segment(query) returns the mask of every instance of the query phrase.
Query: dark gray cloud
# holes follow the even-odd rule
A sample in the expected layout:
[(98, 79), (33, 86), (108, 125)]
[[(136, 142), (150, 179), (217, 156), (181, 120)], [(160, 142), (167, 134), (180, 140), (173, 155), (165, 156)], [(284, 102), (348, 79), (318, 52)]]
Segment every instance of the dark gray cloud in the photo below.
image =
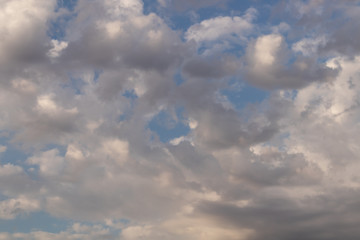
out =
[(239, 69), (240, 65), (239, 61), (234, 57), (230, 56), (226, 56), (222, 57), (217, 56), (215, 57), (206, 58), (202, 57), (197, 57), (189, 60), (185, 62), (183, 69), (184, 73), (192, 77), (205, 78), (209, 79), (214, 78), (220, 78), (228, 76), (235, 75), (237, 70)]
[(338, 188), (337, 191), (325, 196), (321, 194), (318, 196), (310, 197), (296, 202), (285, 196), (279, 197), (258, 196), (258, 199), (249, 206), (244, 207), (240, 207), (230, 204), (221, 204), (206, 202), (199, 204), (198, 211), (206, 216), (215, 218), (218, 223), (226, 225), (229, 224), (235, 227), (255, 229), (255, 234), (248, 239), (265, 239), (263, 238), (284, 240), (289, 239), (314, 239), (318, 240), (327, 239), (351, 239), (355, 238), (359, 235), (359, 231), (356, 225), (359, 220), (356, 212), (358, 208), (357, 204), (352, 200), (359, 195), (358, 191), (344, 191)]

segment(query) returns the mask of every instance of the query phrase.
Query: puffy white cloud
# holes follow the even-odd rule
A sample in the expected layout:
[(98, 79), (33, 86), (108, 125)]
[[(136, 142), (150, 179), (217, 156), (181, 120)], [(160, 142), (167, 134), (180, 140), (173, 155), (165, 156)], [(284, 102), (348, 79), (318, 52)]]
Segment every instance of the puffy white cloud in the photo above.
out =
[(197, 42), (216, 41), (230, 39), (236, 37), (240, 39), (244, 39), (248, 32), (254, 27), (251, 22), (255, 16), (257, 10), (253, 9), (249, 9), (245, 15), (241, 17), (237, 16), (231, 17), (226, 16), (224, 17), (218, 17), (205, 20), (201, 22), (190, 27), (185, 34), (187, 41), (193, 40)]
[(55, 58), (61, 55), (61, 53), (68, 45), (68, 43), (63, 41), (53, 40), (51, 40), (51, 42), (53, 46), (53, 48), (49, 50), (48, 55), (50, 57)]
[(105, 154), (110, 158), (116, 161), (117, 163), (122, 164), (125, 162), (129, 152), (129, 146), (128, 142), (117, 139), (110, 139), (112, 140), (108, 140), (104, 141), (102, 147)]
[[(271, 89), (276, 88), (300, 88), (305, 86), (314, 81), (322, 82), (331, 81), (337, 75), (337, 68), (330, 68), (311, 57), (298, 57), (293, 60), (293, 63), (289, 63), (291, 54), (286, 44), (282, 35), (278, 34), (271, 34), (258, 37), (253, 43), (248, 46), (247, 53), (247, 57), (246, 76), (248, 81), (258, 86)], [(308, 55), (306, 52), (304, 55)]]
[(64, 161), (63, 157), (59, 156), (59, 153), (57, 149), (53, 149), (42, 153), (38, 156), (34, 156), (30, 158), (27, 160), (29, 164), (34, 164), (39, 166), (40, 172), (42, 174), (46, 176), (55, 176), (60, 175), (64, 167)]
[(159, 16), (152, 14), (146, 15), (142, 14), (142, 1), (105, 1), (102, 5), (99, 1), (88, 5), (86, 1), (79, 1), (78, 5), (78, 9), (82, 9), (78, 12), (78, 17), (73, 20), (67, 34), (68, 46), (63, 52), (62, 56), (64, 61), (69, 61), (80, 67), (84, 67), (82, 59), (87, 59), (87, 63), (94, 65), (100, 68), (116, 68), (125, 64), (127, 68), (152, 69), (164, 70), (168, 68), (173, 64), (179, 61), (186, 52), (178, 34), (170, 29)]
[(0, 176), (9, 176), (14, 175), (20, 173), (24, 172), (23, 171), (21, 167), (10, 164), (6, 164), (2, 166), (1, 165), (0, 172)]
[[(316, 159), (328, 173), (335, 166), (353, 164), (358, 154), (357, 149), (353, 143), (357, 141), (357, 137), (356, 130), (347, 128), (346, 126), (357, 126), (358, 102), (357, 85), (353, 85), (353, 81), (359, 70), (356, 65), (359, 60), (358, 57), (351, 61), (339, 58), (332, 61), (340, 65), (342, 70), (334, 82), (330, 85), (310, 86), (299, 92), (294, 102), (296, 112), (296, 116), (303, 122), (296, 128), (292, 129), (292, 137), (288, 140), (294, 148), (292, 151), (298, 149), (308, 155), (310, 159)], [(303, 134), (300, 129), (306, 125), (307, 134)], [(343, 178), (351, 178), (349, 175)], [(312, 144), (308, 144), (311, 139)]]
[(3, 36), (0, 41), (0, 50), (2, 54), (0, 58), (2, 72), (6, 70), (5, 65), (11, 68), (15, 68), (11, 64), (13, 61), (26, 63), (39, 61), (46, 56), (47, 46), (47, 38), (46, 34), (47, 28), (47, 23), (55, 6), (56, 1), (52, 0), (48, 1), (22, 0), (6, 1), (4, 0), (0, 2), (1, 6), (0, 15), (0, 33)]
[(32, 199), (28, 199), (24, 197), (19, 197), (19, 198), (0, 201), (0, 218), (3, 219), (13, 219), (18, 215), (24, 214), (35, 211), (40, 209), (40, 205), (38, 201)]
[(111, 15), (112, 16), (116, 18), (120, 17), (123, 15), (131, 14), (132, 15), (140, 15), (142, 14), (143, 6), (143, 2), (140, 0), (120, 0), (122, 1), (116, 0), (105, 0), (104, 3), (106, 9)]
[(257, 39), (255, 43), (254, 50), (254, 60), (255, 67), (261, 68), (274, 65), (278, 58), (281, 53), (280, 53), (283, 42), (283, 39), (281, 35), (273, 34), (269, 35), (263, 36)]
[(327, 40), (325, 36), (321, 36), (314, 39), (308, 38), (303, 39), (293, 44), (292, 48), (293, 50), (294, 51), (302, 53), (305, 56), (309, 56), (313, 55), (317, 53), (319, 49), (319, 47), (324, 46), (328, 40)]

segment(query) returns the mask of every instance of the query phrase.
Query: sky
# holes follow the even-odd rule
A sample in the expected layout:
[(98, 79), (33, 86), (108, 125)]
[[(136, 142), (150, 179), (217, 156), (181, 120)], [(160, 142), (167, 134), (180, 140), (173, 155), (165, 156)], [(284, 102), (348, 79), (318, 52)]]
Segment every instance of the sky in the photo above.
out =
[(153, 240), (352, 240), (360, 238), (360, 108), (360, 0), (247, 0), (0, 0), (0, 240), (136, 240), (140, 239)]

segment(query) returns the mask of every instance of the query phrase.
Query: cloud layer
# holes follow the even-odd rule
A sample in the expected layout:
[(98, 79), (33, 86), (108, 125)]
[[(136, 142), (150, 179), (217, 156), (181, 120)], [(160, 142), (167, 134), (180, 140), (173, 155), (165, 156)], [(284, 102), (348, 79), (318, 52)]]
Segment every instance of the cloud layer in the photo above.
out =
[[(360, 235), (358, 209), (360, 205), (359, 148), (360, 67), (358, 24), (360, 1), (278, 1), (270, 9), (255, 1), (252, 8), (243, 9), (232, 1), (176, 1), (107, 0), (103, 1), (79, 0), (69, 6), (60, 1), (0, 0), (0, 92), (0, 222), (27, 220), (38, 223), (37, 228), (24, 231), (0, 229), (0, 239), (151, 239), (261, 240), (312, 239), (316, 240), (357, 239)], [(63, 219), (68, 225), (56, 232), (41, 224), (34, 213), (45, 212), (53, 219)], [(179, 23), (161, 13), (165, 10), (176, 15), (180, 12), (198, 16)], [(152, 3), (156, 11), (147, 13), (144, 7)], [(266, 93), (266, 98), (248, 90), (252, 88)]]

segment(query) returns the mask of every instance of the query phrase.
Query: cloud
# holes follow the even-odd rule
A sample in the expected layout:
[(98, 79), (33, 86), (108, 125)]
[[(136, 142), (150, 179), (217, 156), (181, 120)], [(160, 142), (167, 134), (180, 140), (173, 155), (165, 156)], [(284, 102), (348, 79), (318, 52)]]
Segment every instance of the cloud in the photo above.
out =
[(22, 197), (15, 199), (11, 199), (3, 201), (0, 202), (0, 207), (1, 219), (13, 219), (18, 215), (28, 213), (34, 211), (39, 210), (39, 204), (36, 200), (28, 199), (24, 197)]
[[(314, 40), (321, 36), (326, 36), (326, 41), (321, 44), (318, 51), (321, 55), (330, 56), (341, 54), (347, 55), (352, 57), (358, 54), (359, 50), (359, 46), (357, 41), (353, 41), (358, 38), (356, 30), (357, 24), (359, 8), (357, 0), (341, 1), (332, 1), (325, 5), (325, 1), (311, 0), (313, 1), (294, 1), (290, 3), (281, 4), (277, 12), (281, 14), (283, 13), (287, 14), (289, 18), (295, 20), (298, 24), (294, 26), (293, 32), (299, 36), (309, 37), (309, 32), (313, 32), (310, 35)], [(352, 19), (351, 21), (347, 21), (346, 19)], [(327, 22), (325, 19), (332, 20)]]
[(50, 238), (55, 240), (60, 239), (70, 240), (73, 239), (118, 239), (117, 237), (110, 233), (110, 229), (100, 225), (85, 225), (78, 223), (74, 223), (73, 225), (64, 231), (59, 233), (53, 233), (41, 231), (33, 231), (29, 233), (16, 233), (10, 234), (4, 233), (0, 233), (0, 239), (22, 239), (41, 240), (45, 240)]
[(158, 0), (158, 2), (161, 6), (172, 7), (176, 9), (178, 11), (185, 11), (191, 9), (198, 9), (203, 8), (216, 6), (217, 7), (224, 7), (224, 6), (228, 0), (197, 0), (196, 2), (187, 0), (179, 1), (181, 0)]
[(32, 62), (33, 63), (43, 61), (46, 56), (46, 51), (48, 50), (46, 33), (47, 29), (47, 22), (55, 5), (55, 1), (46, 1), (44, 4), (37, 1), (32, 1), (17, 0), (15, 1), (1, 1), (2, 7), (0, 13), (0, 19), (1, 23), (0, 28), (1, 35), (3, 36), (0, 42), (0, 49), (3, 54), (0, 58), (1, 66), (2, 64), (1, 71), (9, 71), (9, 70), (17, 67), (17, 63), (21, 63), (27, 65)]
[(221, 78), (227, 76), (236, 75), (237, 70), (239, 69), (240, 63), (237, 59), (231, 56), (223, 56), (220, 58), (219, 56), (213, 57), (207, 57), (209, 58), (197, 56), (188, 60), (184, 63), (183, 70), (184, 74), (186, 74), (192, 77), (199, 78)]
[(316, 59), (309, 57), (298, 57), (293, 60), (293, 63), (289, 63), (290, 53), (282, 35), (276, 34), (271, 34), (258, 37), (247, 49), (247, 80), (253, 84), (258, 86), (271, 89), (274, 88), (300, 88), (305, 86), (312, 82), (316, 81), (320, 82), (325, 81), (330, 81), (338, 74), (336, 69), (327, 67), (323, 64), (317, 62)]
[(50, 150), (43, 153), (39, 156), (35, 156), (28, 159), (28, 163), (30, 164), (34, 164), (39, 166), (40, 173), (46, 176), (55, 176), (61, 174), (61, 172), (64, 167), (64, 159), (59, 156), (58, 157), (59, 153), (57, 149), (52, 149), (54, 150)]
[(193, 25), (189, 28), (185, 34), (185, 37), (187, 41), (193, 40), (197, 42), (218, 41), (224, 39), (228, 39), (234, 37), (243, 38), (245, 34), (249, 32), (253, 27), (251, 21), (255, 18), (256, 10), (254, 9), (249, 9), (243, 17), (236, 16), (232, 17), (225, 16), (223, 17), (218, 17), (205, 20), (197, 24)]
[[(26, 232), (0, 230), (0, 239), (205, 239), (209, 240), (232, 239), (254, 240), (261, 239), (358, 239), (359, 176), (359, 109), (360, 104), (358, 79), (360, 70), (355, 31), (357, 16), (356, 1), (344, 1), (333, 5), (320, 1), (298, 1), (279, 3), (276, 8), (284, 10), (279, 18), (267, 18), (273, 8), (251, 8), (242, 15), (224, 8), (219, 12), (209, 7), (228, 2), (212, 1), (172, 1), (168, 7), (198, 11), (200, 21), (196, 23), (176, 22), (176, 15), (166, 20), (163, 15), (143, 12), (149, 2), (124, 0), (89, 1), (79, 0), (73, 9), (58, 8), (55, 1), (46, 2), (14, 0), (10, 2), (1, 0), (0, 23), (2, 55), (0, 59), (0, 215), (1, 221), (40, 221), (34, 213), (43, 212), (67, 222), (67, 226), (54, 229), (44, 225)], [(169, 117), (171, 123), (181, 122), (185, 130), (174, 139), (167, 129), (169, 121), (159, 122), (159, 130), (148, 126), (160, 112)], [(65, 18), (67, 23), (59, 22), (65, 34), (58, 38), (49, 33), (50, 22)], [(260, 96), (252, 88), (266, 90), (266, 97)], [(162, 135), (170, 141), (160, 141), (157, 135)], [(238, 99), (251, 99), (256, 101), (234, 102)], [(353, 21), (344, 21), (340, 16), (345, 16)], [(238, 102), (244, 107), (234, 107)]]
[[(340, 223), (350, 216), (355, 222), (357, 218), (350, 209), (345, 206), (340, 216), (336, 212), (336, 206), (339, 204), (337, 194), (326, 197), (324, 195), (314, 196), (310, 196), (301, 200), (293, 201), (286, 196), (280, 197), (274, 197), (270, 192), (268, 196), (264, 195), (257, 196), (258, 200), (247, 207), (240, 207), (233, 204), (221, 204), (206, 202), (199, 206), (199, 212), (209, 218), (214, 217), (218, 224), (233, 224), (234, 227), (254, 226), (258, 229), (263, 229), (248, 239), (261, 239), (269, 235), (269, 239), (287, 239), (291, 238), (298, 239), (306, 238), (321, 239), (335, 239), (342, 237), (349, 239), (359, 234), (358, 229), (350, 227), (350, 229)], [(346, 194), (345, 198), (350, 201), (343, 206), (352, 205), (350, 199), (358, 194), (350, 195)], [(278, 196), (282, 195), (281, 190), (276, 192)], [(334, 225), (338, 226), (336, 230), (332, 229)]]
[(106, 66), (115, 68), (124, 64), (129, 68), (142, 69), (151, 69), (164, 70), (181, 59), (184, 51), (183, 45), (178, 34), (170, 29), (161, 18), (154, 14), (144, 15), (142, 13), (143, 3), (140, 1), (129, 2), (125, 1), (107, 1), (103, 4), (96, 3), (92, 4), (87, 4), (85, 0), (78, 3), (79, 15), (71, 23), (71, 27), (67, 33), (68, 43), (68, 47), (62, 52), (63, 61), (69, 61), (76, 65), (83, 63), (82, 59), (87, 59), (87, 62), (95, 67), (102, 68)]

